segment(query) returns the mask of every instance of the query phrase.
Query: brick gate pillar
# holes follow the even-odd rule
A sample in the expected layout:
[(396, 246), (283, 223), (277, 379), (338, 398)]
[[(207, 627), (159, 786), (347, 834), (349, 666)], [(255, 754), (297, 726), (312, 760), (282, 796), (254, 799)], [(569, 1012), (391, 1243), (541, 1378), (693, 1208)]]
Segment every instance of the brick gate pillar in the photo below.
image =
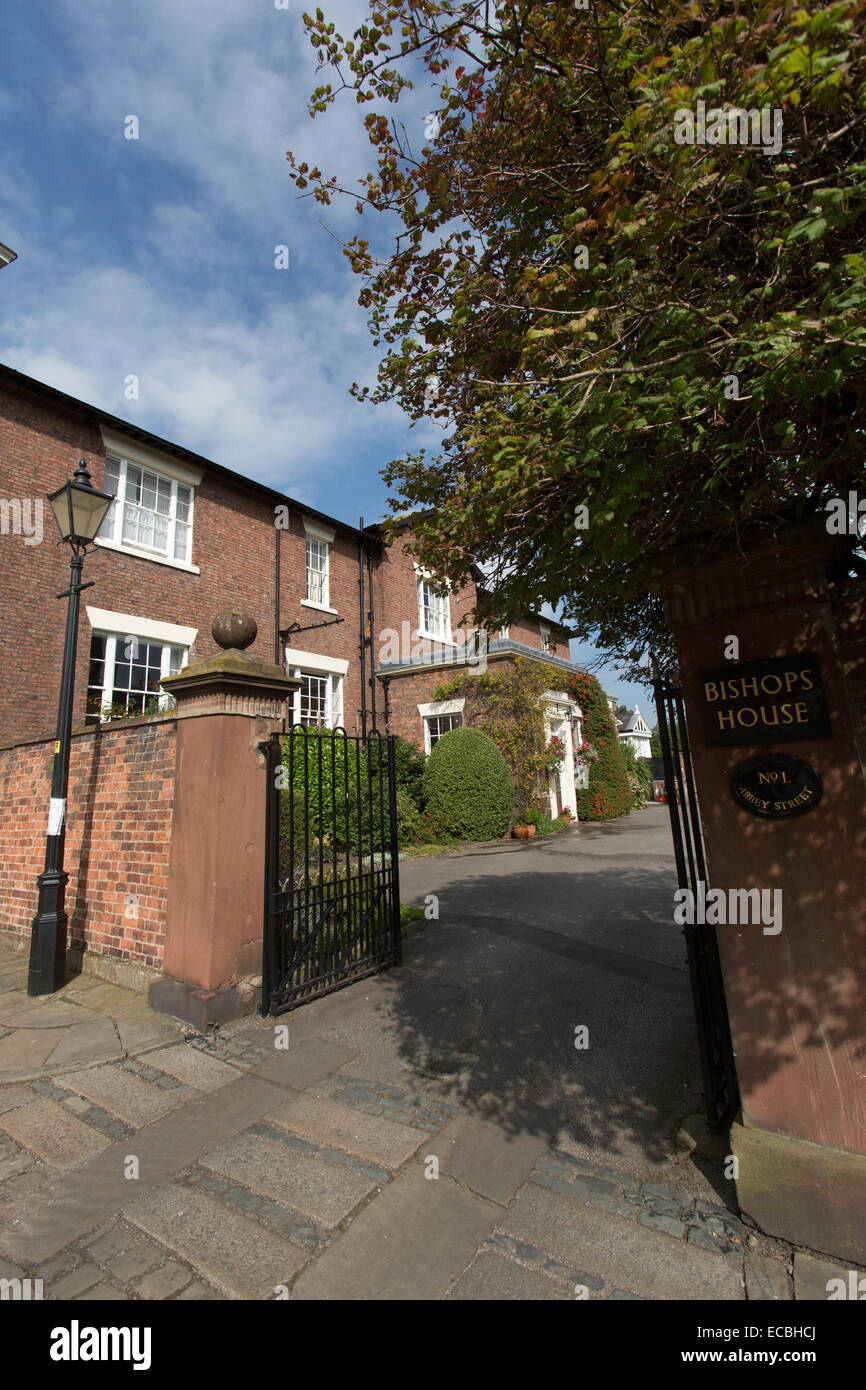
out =
[(286, 712), (286, 699), (301, 683), (244, 650), (257, 636), (254, 620), (224, 613), (215, 618), (212, 631), (221, 653), (161, 682), (177, 703), (177, 756), (165, 934), (164, 977), (149, 988), (151, 1006), (187, 1020), (199, 1028), (251, 1011), (259, 1002), (264, 907), (266, 763), (258, 747), (280, 724)]
[[(855, 721), (838, 646), (832, 575), (844, 575), (849, 542), (802, 524), (765, 551), (674, 572), (665, 581), (665, 608), (676, 642), (712, 889), (782, 889), (782, 930), (727, 920), (717, 931), (743, 1110), (732, 1131), (732, 1150), (739, 1162), (738, 1195), (741, 1207), (765, 1232), (860, 1263), (866, 1262), (866, 789), (857, 750)], [(738, 772), (746, 759), (762, 763)], [(740, 799), (735, 799), (731, 774), (739, 784)], [(810, 783), (809, 768), (824, 784)]]

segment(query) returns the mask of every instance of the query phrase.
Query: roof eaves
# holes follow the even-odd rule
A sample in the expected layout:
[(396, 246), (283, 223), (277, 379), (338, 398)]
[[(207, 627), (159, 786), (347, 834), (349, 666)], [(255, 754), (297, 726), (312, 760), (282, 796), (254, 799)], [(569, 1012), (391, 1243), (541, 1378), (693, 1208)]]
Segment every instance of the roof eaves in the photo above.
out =
[(15, 387), (60, 404), (74, 413), (88, 417), (109, 428), (128, 435), (149, 446), (191, 463), (231, 482), (331, 525), (364, 541), (382, 544), (379, 538), (369, 533), (368, 528), (360, 529), (322, 512), (288, 495), (217, 463), (182, 446), (152, 433), (86, 402), (81, 401), (0, 363), (0, 381), (5, 380)]

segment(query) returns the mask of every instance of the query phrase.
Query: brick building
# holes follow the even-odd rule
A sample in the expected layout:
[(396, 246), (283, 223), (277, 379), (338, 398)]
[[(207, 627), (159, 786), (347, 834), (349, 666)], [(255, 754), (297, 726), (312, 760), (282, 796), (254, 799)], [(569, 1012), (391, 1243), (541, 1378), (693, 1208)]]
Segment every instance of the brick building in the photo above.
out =
[[(0, 592), (4, 598), (0, 631), (0, 745), (53, 734), (59, 690), (65, 606), (54, 599), (68, 584), (68, 557), (43, 498), (71, 476), (82, 454), (95, 486), (116, 494), (84, 573), (93, 586), (82, 595), (73, 728), (99, 722), (106, 707), (133, 717), (165, 703), (159, 679), (216, 653), (210, 630), (214, 614), (229, 607), (253, 616), (259, 629), (252, 651), (302, 677), (292, 718), (361, 732), (376, 727), (399, 733), (428, 751), (437, 738), (460, 721), (459, 701), (441, 707), (430, 698), (436, 685), (459, 671), (521, 655), (562, 666), (564, 679), (575, 668), (568, 659), (568, 633), (555, 622), (530, 614), (513, 627), (478, 636), (470, 613), (484, 593), (480, 570), (458, 591), (440, 595), (407, 550), (408, 529), (387, 547), (378, 525), (356, 528), (21, 374), (0, 365)], [(561, 692), (549, 692), (550, 731), (569, 731), (575, 711)], [(573, 807), (573, 782), (558, 789), (558, 800)]]

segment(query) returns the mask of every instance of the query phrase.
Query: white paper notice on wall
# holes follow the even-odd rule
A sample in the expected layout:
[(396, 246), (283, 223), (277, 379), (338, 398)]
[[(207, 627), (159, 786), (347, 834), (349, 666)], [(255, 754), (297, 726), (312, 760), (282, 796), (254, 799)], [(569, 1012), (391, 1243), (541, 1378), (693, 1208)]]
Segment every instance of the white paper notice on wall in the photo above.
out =
[(48, 835), (53, 836), (59, 835), (64, 822), (66, 801), (65, 799), (52, 797), (49, 802)]

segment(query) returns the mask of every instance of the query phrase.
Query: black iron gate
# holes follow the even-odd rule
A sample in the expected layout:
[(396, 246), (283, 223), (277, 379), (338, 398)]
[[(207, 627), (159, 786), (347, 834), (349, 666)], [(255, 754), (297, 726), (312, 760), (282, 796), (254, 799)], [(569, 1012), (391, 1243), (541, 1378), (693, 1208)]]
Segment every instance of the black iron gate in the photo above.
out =
[[(711, 924), (694, 922), (683, 926), (696, 1021), (709, 1129), (720, 1130), (729, 1126), (739, 1107), (739, 1092), (715, 927)], [(693, 902), (697, 902), (699, 881), (708, 888), (701, 821), (693, 774), (681, 688), (656, 677), (653, 684), (679, 887), (691, 889)]]
[(295, 725), (285, 734), (275, 733), (265, 746), (268, 764), (268, 787), (262, 1013), (277, 1014), (401, 961), (401, 943), (393, 735), (350, 736), (343, 731)]

